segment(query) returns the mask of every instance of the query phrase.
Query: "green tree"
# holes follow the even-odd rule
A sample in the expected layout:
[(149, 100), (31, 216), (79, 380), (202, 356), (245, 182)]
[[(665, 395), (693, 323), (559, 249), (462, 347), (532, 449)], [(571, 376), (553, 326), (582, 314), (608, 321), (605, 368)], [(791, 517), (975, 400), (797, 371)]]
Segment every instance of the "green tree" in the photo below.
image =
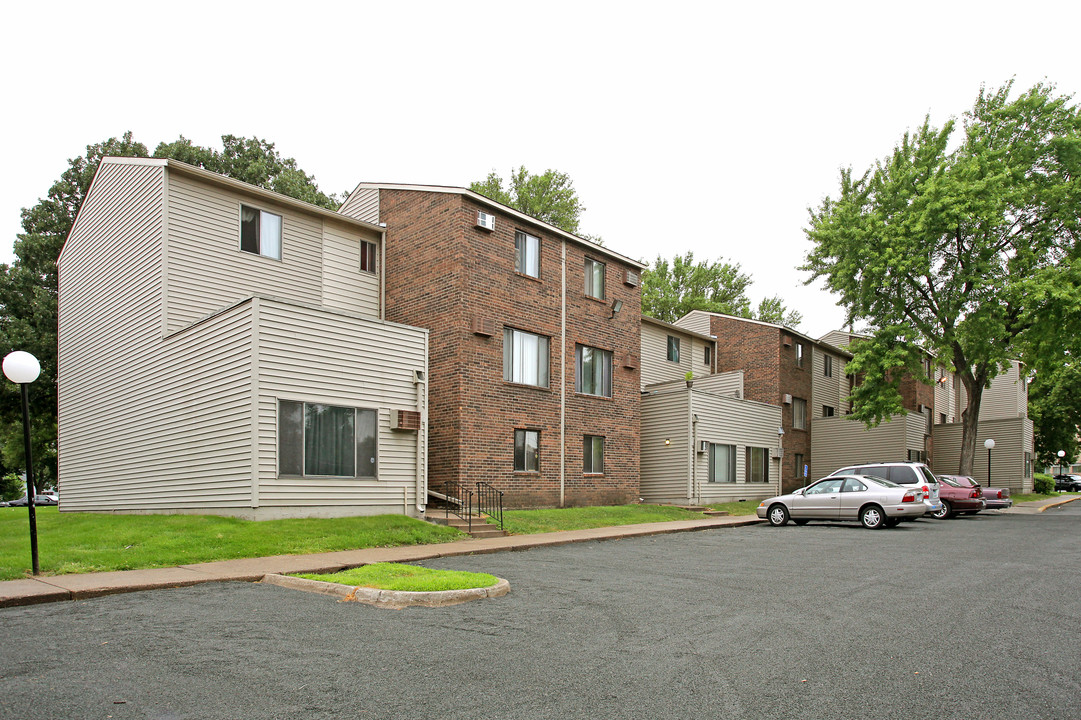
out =
[[(134, 140), (131, 131), (119, 137), (86, 147), (86, 155), (69, 160), (68, 167), (35, 206), (22, 210), (22, 230), (14, 244), (15, 261), (10, 265), (0, 265), (0, 349), (4, 355), (15, 349), (31, 352), (41, 362), (41, 377), (28, 387), (32, 422), (32, 448), (35, 464), (35, 481), (40, 489), (56, 479), (57, 395), (57, 259), (103, 156), (148, 157), (147, 146)], [(173, 158), (331, 209), (337, 208), (337, 199), (319, 192), (314, 179), (297, 168), (295, 159), (280, 157), (273, 144), (256, 138), (246, 139), (224, 135), (222, 151), (196, 146), (184, 137), (158, 146), (154, 157)], [(5, 380), (0, 391), (0, 441), (4, 468), (24, 467), (21, 404), (18, 388)]]
[(1045, 466), (1056, 466), (1060, 464), (1058, 451), (1065, 451), (1065, 464), (1072, 463), (1081, 453), (1081, 442), (1077, 439), (1081, 428), (1081, 363), (1074, 356), (1067, 356), (1066, 361), (1057, 367), (1037, 373), (1029, 387), (1029, 415), (1034, 425), (1035, 455), (1038, 463)]
[(966, 388), (970, 403), (962, 414), (963, 431), (959, 473), (971, 474), (983, 389), (1015, 358), (1025, 354), (1026, 335), (1041, 333), (1041, 313), (1058, 306), (1077, 289), (1068, 290), (1081, 222), (1081, 120), (1069, 97), (1056, 96), (1053, 87), (1040, 83), (1011, 101), (1012, 81), (995, 91), (982, 88), (972, 109), (964, 115), (964, 134), (956, 148), (950, 149), (954, 120), (937, 129), (926, 119), (916, 131), (905, 134), (893, 153), (860, 176), (843, 169), (838, 199), (827, 198), (811, 215), (806, 233), (813, 246), (802, 269), (811, 273), (808, 283), (821, 276), (846, 309), (847, 322), (865, 321), (876, 330), (870, 339), (856, 344), (847, 370), (864, 378), (853, 397), (855, 418), (871, 426), (903, 410), (898, 387), (902, 368), (920, 378), (921, 346), (952, 367)]
[(674, 256), (671, 262), (659, 256), (642, 274), (642, 310), (645, 315), (671, 323), (694, 310), (721, 313), (795, 327), (802, 320), (798, 312), (786, 309), (780, 297), (767, 298), (761, 301), (756, 311), (747, 295), (747, 291), (752, 282), (751, 276), (743, 272), (740, 265), (721, 261), (695, 261), (693, 252), (688, 251), (684, 256)]
[[(506, 189), (502, 178), (493, 169), (485, 180), (471, 183), (468, 189), (571, 233), (578, 233), (581, 213), (586, 209), (579, 199), (569, 175), (549, 168), (541, 175), (530, 174), (524, 166), (512, 170)], [(601, 239), (584, 236), (596, 242)]]

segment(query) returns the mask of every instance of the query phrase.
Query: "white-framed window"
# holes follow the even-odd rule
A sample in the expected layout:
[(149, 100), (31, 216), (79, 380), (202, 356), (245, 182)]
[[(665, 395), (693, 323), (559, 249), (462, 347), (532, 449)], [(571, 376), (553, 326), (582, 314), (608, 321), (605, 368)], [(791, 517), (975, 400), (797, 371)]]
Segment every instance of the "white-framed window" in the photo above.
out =
[(241, 205), (240, 250), (279, 260), (281, 258), (282, 216), (245, 205)]
[(549, 338), (544, 336), (510, 328), (504, 328), (504, 381), (548, 388), (549, 380)]
[(667, 337), (667, 360), (678, 363), (680, 360), (680, 338), (669, 335)]
[(376, 273), (377, 248), (376, 243), (362, 240), (360, 244), (360, 269), (365, 272)]
[(514, 471), (519, 472), (539, 472), (539, 430), (517, 429), (514, 432)]
[(532, 277), (539, 278), (539, 238), (522, 231), (515, 231), (515, 271)]
[(583, 345), (576, 345), (576, 385), (575, 389), (578, 393), (608, 397), (612, 397), (612, 352)]
[(796, 350), (796, 366), (801, 368), (804, 366), (804, 362), (805, 348), (803, 342), (795, 342)]
[(583, 474), (604, 474), (604, 445), (605, 439), (603, 436), (585, 435), (583, 441)]
[(769, 472), (769, 448), (753, 447), (746, 448), (746, 476), (747, 482), (759, 482), (763, 483), (768, 482)]
[(736, 482), (736, 445), (710, 443), (708, 455), (708, 482)]
[(704, 363), (707, 367), (711, 367), (712, 359), (712, 345), (705, 345), (704, 350), (703, 359)]
[(833, 417), (835, 414), (835, 408), (827, 405), (822, 405), (822, 417)]
[(378, 447), (378, 410), (282, 400), (279, 405), (278, 439), (280, 476), (377, 477)]
[(794, 429), (805, 430), (807, 425), (807, 403), (805, 399), (797, 398), (793, 398), (792, 405), (793, 420), (792, 425)]
[(826, 354), (823, 356), (824, 366), (824, 377), (833, 377), (833, 356)]
[(602, 300), (605, 298), (605, 264), (587, 257), (584, 264), (585, 280), (585, 294), (590, 297)]

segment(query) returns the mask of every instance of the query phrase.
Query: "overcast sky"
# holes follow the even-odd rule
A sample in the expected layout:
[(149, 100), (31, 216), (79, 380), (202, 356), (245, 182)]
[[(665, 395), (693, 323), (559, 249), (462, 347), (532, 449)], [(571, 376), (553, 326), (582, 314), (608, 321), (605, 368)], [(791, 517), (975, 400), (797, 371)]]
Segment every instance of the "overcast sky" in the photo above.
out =
[(611, 249), (644, 261), (689, 251), (700, 259), (737, 261), (753, 278), (752, 299), (778, 294), (805, 317), (799, 329), (815, 338), (842, 324), (843, 313), (822, 288), (803, 286), (807, 208), (836, 193), (840, 167), (867, 168), (928, 114), (937, 125), (971, 107), (982, 83), (996, 87), (1014, 76), (1020, 89), (1047, 78), (1065, 95), (1081, 92), (1078, 46), (1081, 2), (868, 2), (718, 3), (464, 2), (208, 3), (18, 3), (5, 8), (0, 36), (2, 122), (9, 145), (0, 191), (0, 262), (10, 262), (22, 208), (34, 205), (85, 146), (129, 130), (150, 149), (183, 134), (197, 144), (219, 147), (221, 134), (265, 138), (316, 179), (322, 190), (341, 193), (363, 180), (465, 186), (494, 169), (505, 177), (518, 164), (538, 173), (550, 167), (570, 174), (585, 206), (581, 231), (603, 237)]

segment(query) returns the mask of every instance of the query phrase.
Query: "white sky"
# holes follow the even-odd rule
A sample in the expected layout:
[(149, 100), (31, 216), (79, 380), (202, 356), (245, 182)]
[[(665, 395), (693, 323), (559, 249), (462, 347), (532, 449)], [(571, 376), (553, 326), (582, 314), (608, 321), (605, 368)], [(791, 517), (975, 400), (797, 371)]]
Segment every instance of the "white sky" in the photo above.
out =
[(22, 208), (33, 206), (85, 146), (129, 130), (150, 149), (182, 134), (200, 145), (220, 147), (220, 135), (257, 136), (272, 142), (330, 193), (352, 189), (360, 180), (465, 186), (494, 169), (505, 177), (520, 163), (536, 173), (552, 167), (570, 175), (586, 208), (581, 231), (603, 236), (610, 249), (646, 261), (692, 250), (697, 258), (737, 261), (754, 279), (752, 299), (779, 294), (805, 317), (800, 330), (816, 337), (840, 325), (844, 315), (824, 289), (803, 286), (807, 209), (836, 191), (841, 166), (864, 170), (929, 113), (936, 125), (972, 106), (981, 82), (996, 87), (1015, 75), (1020, 89), (1047, 77), (1067, 95), (1081, 91), (1078, 39), (1081, 2), (1062, 1), (710, 3), (464, 2), (219, 2), (177, 3), (11, 3), (0, 15), (0, 123), (9, 144), (0, 190), (0, 262), (9, 262)]

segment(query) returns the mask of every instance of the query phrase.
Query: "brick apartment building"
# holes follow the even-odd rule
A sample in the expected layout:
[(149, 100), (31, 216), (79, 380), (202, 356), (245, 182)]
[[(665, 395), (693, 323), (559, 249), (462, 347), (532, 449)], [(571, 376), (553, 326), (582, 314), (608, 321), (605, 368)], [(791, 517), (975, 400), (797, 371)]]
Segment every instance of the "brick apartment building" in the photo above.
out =
[(813, 339), (787, 327), (723, 314), (694, 311), (676, 321), (677, 326), (717, 337), (716, 372), (743, 371), (743, 396), (746, 400), (781, 406), (782, 454), (781, 463), (781, 490), (787, 492), (817, 478), (811, 472), (811, 424), (814, 419), (844, 415), (848, 412), (847, 398), (851, 391), (843, 366), (851, 356), (847, 351)]
[(384, 278), (386, 319), (430, 329), (429, 482), (434, 490), (444, 482), (487, 482), (506, 493), (505, 504), (511, 507), (560, 506), (627, 503), (638, 497), (640, 424), (640, 273), (644, 265), (462, 188), (361, 183), (338, 212), (358, 219), (385, 225), (385, 258), (372, 258)]

